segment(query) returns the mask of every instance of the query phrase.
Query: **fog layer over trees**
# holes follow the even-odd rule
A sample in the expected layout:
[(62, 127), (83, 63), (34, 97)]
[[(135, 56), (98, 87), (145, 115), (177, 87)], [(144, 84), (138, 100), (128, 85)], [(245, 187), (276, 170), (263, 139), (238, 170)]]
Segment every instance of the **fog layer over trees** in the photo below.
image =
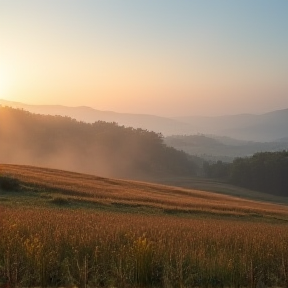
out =
[(171, 147), (167, 147), (163, 142), (162, 135), (142, 129), (127, 128), (116, 124), (99, 121), (91, 124), (77, 121), (68, 117), (36, 115), (23, 110), (19, 110), (6, 107), (0, 107), (0, 163), (6, 163), (25, 164), (55, 168), (95, 174), (103, 176), (131, 178), (137, 179), (151, 176), (172, 175), (194, 175), (196, 171), (196, 164), (190, 160), (188, 155)]

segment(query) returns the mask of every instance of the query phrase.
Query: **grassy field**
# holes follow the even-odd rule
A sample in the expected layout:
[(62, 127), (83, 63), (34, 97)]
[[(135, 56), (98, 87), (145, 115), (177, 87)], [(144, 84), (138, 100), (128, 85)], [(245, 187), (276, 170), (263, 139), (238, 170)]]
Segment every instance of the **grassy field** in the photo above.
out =
[(162, 185), (140, 182), (124, 180), (112, 179), (58, 170), (40, 168), (29, 166), (5, 165), (0, 165), (0, 173), (4, 176), (9, 176), (20, 180), (22, 184), (22, 194), (13, 194), (14, 197), (18, 196), (17, 202), (29, 199), (38, 201), (40, 197), (45, 204), (49, 200), (62, 198), (66, 200), (66, 203), (87, 205), (96, 207), (100, 207), (109, 209), (126, 208), (132, 209), (137, 208), (152, 210), (165, 213), (207, 214), (218, 215), (274, 218), (287, 220), (288, 214), (288, 207), (284, 205), (274, 205), (274, 203), (254, 201), (247, 199), (222, 194)]
[(1, 176), (12, 177), (21, 181), (13, 188), (0, 190), (0, 287), (130, 287), (260, 287), (264, 282), (267, 287), (288, 287), (288, 206), (255, 201), (215, 193), (139, 182), (104, 178), (56, 170), (24, 166), (0, 165)]

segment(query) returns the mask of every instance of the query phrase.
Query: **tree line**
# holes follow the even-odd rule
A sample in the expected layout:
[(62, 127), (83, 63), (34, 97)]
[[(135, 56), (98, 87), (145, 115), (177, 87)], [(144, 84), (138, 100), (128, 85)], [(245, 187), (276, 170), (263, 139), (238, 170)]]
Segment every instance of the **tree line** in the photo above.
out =
[(280, 196), (288, 196), (288, 151), (284, 150), (285, 151), (273, 152), (259, 152), (250, 157), (237, 158), (231, 163), (226, 163), (218, 160), (216, 163), (211, 163), (205, 162), (203, 165), (203, 169), (206, 176), (212, 178), (217, 178), (242, 187)]

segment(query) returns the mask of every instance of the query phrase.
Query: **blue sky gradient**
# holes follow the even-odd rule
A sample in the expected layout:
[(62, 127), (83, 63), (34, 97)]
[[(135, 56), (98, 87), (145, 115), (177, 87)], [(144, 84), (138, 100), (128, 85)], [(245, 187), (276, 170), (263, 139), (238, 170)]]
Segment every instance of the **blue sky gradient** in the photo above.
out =
[(89, 0), (33, 0), (0, 0), (0, 98), (38, 104), (88, 105), (98, 109), (164, 115), (213, 115), (243, 113), (261, 113), (275, 109), (288, 108), (288, 1), (255, 0), (227, 1), (187, 0), (179, 1), (147, 0), (143, 1)]

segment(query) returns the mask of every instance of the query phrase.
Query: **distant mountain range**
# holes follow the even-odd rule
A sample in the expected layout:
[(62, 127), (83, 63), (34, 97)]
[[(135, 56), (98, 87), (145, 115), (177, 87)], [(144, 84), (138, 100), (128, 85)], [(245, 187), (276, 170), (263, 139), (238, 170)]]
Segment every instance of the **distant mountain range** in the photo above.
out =
[(23, 109), (34, 113), (48, 115), (58, 115), (71, 117), (77, 120), (91, 123), (99, 120), (109, 122), (116, 122), (120, 125), (145, 129), (161, 133), (165, 136), (178, 135), (209, 134), (226, 136), (242, 140), (263, 142), (276, 141), (286, 141), (288, 137), (288, 109), (279, 110), (259, 115), (251, 114), (244, 114), (223, 116), (211, 117), (197, 116), (168, 118), (151, 115), (140, 114), (122, 113), (107, 111), (102, 111), (83, 106), (79, 107), (69, 107), (57, 105), (30, 105), (22, 103), (3, 100), (0, 99), (0, 105)]
[(173, 119), (151, 115), (139, 114), (120, 113), (109, 111), (102, 111), (94, 109), (90, 107), (83, 106), (77, 107), (70, 107), (58, 105), (30, 105), (22, 103), (3, 100), (0, 99), (0, 105), (23, 109), (32, 113), (48, 115), (54, 115), (67, 116), (80, 121), (91, 123), (98, 121), (114, 122), (127, 127), (140, 128), (145, 129), (166, 135), (181, 134), (189, 134), (195, 132), (193, 126), (193, 125)]
[(288, 135), (288, 109), (284, 109), (258, 115), (252, 114), (244, 114), (213, 117), (200, 117), (196, 116), (188, 117), (177, 117), (175, 120), (184, 122), (189, 124), (196, 123), (196, 128), (199, 133), (208, 134), (223, 135), (239, 139), (263, 142), (272, 141), (278, 141), (281, 139), (287, 139)]

